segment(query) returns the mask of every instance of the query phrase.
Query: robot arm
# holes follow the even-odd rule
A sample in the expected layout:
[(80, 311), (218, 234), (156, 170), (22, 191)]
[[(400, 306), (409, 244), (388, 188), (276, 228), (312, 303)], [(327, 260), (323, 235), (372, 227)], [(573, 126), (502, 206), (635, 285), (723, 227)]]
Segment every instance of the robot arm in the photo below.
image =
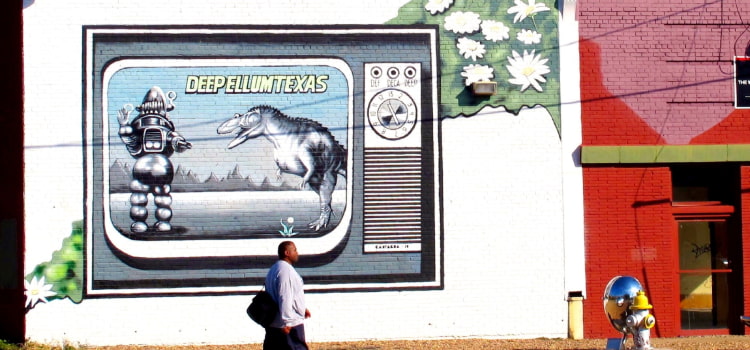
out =
[(118, 133), (122, 141), (125, 145), (130, 154), (134, 156), (140, 152), (140, 144), (138, 138), (129, 122), (129, 114), (133, 109), (132, 105), (126, 105), (118, 111), (118, 121), (120, 125), (119, 131)]
[(192, 144), (185, 139), (182, 135), (175, 131), (172, 131), (169, 135), (172, 147), (175, 151), (179, 152), (183, 152), (187, 150), (192, 148)]

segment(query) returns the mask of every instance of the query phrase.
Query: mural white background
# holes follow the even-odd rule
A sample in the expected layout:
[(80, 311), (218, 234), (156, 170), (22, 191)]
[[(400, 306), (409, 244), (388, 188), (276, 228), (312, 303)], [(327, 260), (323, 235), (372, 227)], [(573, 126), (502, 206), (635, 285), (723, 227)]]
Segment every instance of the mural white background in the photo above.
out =
[[(313, 316), (306, 324), (309, 341), (459, 337), (565, 337), (567, 333), (567, 291), (584, 289), (581, 284), (570, 286), (570, 280), (583, 281), (582, 249), (565, 251), (566, 235), (574, 239), (581, 235), (575, 223), (582, 214), (579, 203), (566, 207), (564, 182), (576, 190), (577, 177), (568, 143), (561, 139), (545, 108), (526, 109), (517, 116), (488, 108), (471, 117), (448, 118), (442, 121), (444, 236), (444, 290), (354, 293), (310, 293), (307, 297)], [(380, 24), (394, 17), (404, 1), (386, 0), (375, 2), (336, 0), (305, 2), (284, 0), (264, 1), (130, 1), (126, 2), (37, 0), (24, 10), (25, 144), (26, 274), (39, 262), (46, 261), (71, 230), (71, 222), (84, 218), (83, 162), (81, 113), (82, 25), (120, 25), (223, 24), (241, 25), (284, 24)], [(230, 296), (135, 297), (85, 299), (79, 305), (63, 299), (37, 306), (27, 314), (27, 337), (39, 341), (66, 341), (84, 344), (168, 344), (191, 343), (231, 344), (263, 341), (263, 330), (245, 317), (244, 310), (251, 296)], [(563, 108), (563, 130), (569, 120), (574, 131), (577, 115), (567, 119)], [(577, 270), (565, 272), (572, 265), (581, 267)]]

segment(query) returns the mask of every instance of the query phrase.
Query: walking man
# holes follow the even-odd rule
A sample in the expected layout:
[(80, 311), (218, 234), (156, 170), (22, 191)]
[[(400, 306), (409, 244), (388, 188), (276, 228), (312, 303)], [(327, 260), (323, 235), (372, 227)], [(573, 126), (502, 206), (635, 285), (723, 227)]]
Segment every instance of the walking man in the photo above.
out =
[(265, 350), (308, 350), (305, 339), (304, 320), (310, 317), (310, 313), (305, 304), (303, 280), (293, 266), (299, 259), (297, 249), (294, 243), (290, 241), (284, 241), (278, 247), (278, 255), (279, 259), (270, 269), (266, 277), (265, 283), (266, 289), (279, 306), (279, 312), (276, 318), (266, 330), (263, 348)]

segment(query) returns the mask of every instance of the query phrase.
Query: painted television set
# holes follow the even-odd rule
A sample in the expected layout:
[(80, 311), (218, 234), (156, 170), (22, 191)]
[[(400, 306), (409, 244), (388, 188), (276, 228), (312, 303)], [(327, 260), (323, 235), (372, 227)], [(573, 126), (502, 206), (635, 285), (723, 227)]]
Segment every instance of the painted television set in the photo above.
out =
[(90, 26), (84, 28), (84, 106), (86, 202), (86, 295), (145, 295), (183, 293), (231, 293), (257, 290), (276, 255), (276, 247), (284, 240), (293, 240), (301, 253), (299, 268), (309, 290), (442, 288), (441, 213), (436, 28), (427, 26), (366, 28), (332, 27), (136, 27)]

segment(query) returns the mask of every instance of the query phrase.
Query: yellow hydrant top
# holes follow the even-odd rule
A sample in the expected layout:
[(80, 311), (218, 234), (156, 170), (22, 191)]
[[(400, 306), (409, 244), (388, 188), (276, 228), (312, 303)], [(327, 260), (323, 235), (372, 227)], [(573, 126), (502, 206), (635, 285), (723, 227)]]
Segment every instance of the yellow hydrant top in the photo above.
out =
[(654, 307), (653, 306), (649, 304), (649, 301), (647, 296), (646, 296), (644, 291), (639, 291), (634, 299), (635, 299), (633, 304), (629, 308), (632, 310), (646, 310), (651, 309)]

